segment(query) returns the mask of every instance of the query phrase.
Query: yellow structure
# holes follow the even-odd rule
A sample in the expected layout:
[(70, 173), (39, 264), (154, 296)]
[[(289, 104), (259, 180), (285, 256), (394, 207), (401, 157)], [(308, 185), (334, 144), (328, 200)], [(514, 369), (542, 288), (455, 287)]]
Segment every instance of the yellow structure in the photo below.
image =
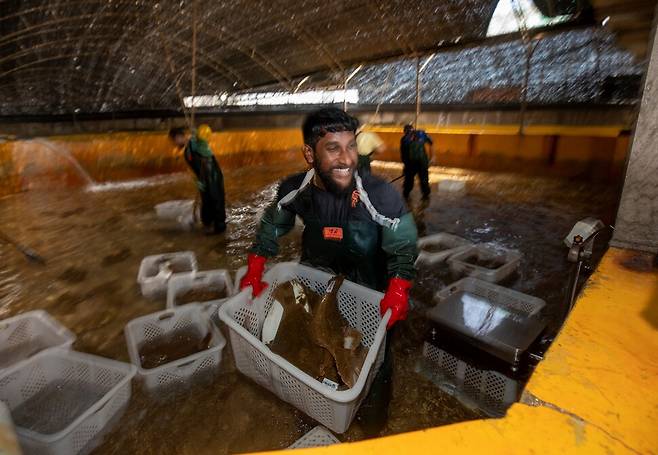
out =
[[(574, 127), (550, 125), (528, 127), (524, 136), (518, 136), (518, 125), (469, 125), (444, 127), (422, 126), (435, 140), (436, 164), (451, 167), (536, 173), (542, 175), (584, 176), (601, 180), (613, 181), (621, 177), (630, 138), (622, 132), (621, 127)], [(74, 170), (62, 154), (54, 153), (54, 149), (71, 154), (94, 179), (99, 181), (127, 179), (166, 172), (186, 170), (180, 151), (175, 150), (165, 132), (119, 132), (103, 134), (85, 134), (44, 138), (37, 141), (22, 140), (0, 143), (0, 195), (30, 188), (30, 179), (46, 174), (59, 178), (72, 171), (64, 180), (74, 183), (77, 179)], [(302, 134), (299, 128), (264, 128), (212, 132), (209, 138), (210, 145), (224, 169), (297, 160), (301, 163)], [(399, 161), (399, 143), (402, 133), (400, 127), (375, 126), (368, 128), (380, 136), (388, 147), (379, 160)]]
[(580, 453), (624, 453), (649, 454), (658, 452), (658, 314), (658, 271), (652, 263), (652, 255), (611, 248), (606, 254), (578, 300), (565, 325), (528, 383), (521, 401), (513, 406), (504, 418), (474, 421), (377, 439), (316, 449), (309, 449), (295, 453), (332, 454), (430, 453), (496, 454), (533, 453), (549, 454)]

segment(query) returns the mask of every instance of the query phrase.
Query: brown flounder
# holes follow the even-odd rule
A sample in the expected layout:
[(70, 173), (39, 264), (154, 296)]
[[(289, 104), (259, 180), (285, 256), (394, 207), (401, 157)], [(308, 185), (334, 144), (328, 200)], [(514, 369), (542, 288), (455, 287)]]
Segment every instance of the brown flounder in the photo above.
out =
[(311, 333), (316, 344), (328, 350), (335, 360), (337, 370), (343, 383), (350, 389), (354, 386), (360, 373), (368, 350), (361, 345), (362, 336), (359, 331), (350, 327), (339, 311), (337, 303), (337, 297), (338, 291), (344, 280), (343, 276), (338, 275), (330, 280), (325, 293), (314, 312), (311, 324)]
[(327, 378), (338, 383), (338, 377), (331, 354), (321, 346), (316, 344), (312, 335), (312, 316), (314, 308), (318, 305), (319, 296), (299, 282), (293, 280), (281, 284), (273, 292), (274, 300), (278, 301), (283, 308), (283, 315), (274, 339), (267, 345), (271, 350), (314, 378), (319, 379)]

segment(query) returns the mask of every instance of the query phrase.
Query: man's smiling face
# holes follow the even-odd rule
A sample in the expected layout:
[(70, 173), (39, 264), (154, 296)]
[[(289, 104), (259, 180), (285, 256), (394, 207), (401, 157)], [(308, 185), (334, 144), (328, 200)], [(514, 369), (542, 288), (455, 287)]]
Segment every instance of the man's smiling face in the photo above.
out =
[(316, 172), (327, 190), (338, 194), (347, 192), (352, 187), (357, 161), (357, 146), (354, 132), (350, 131), (344, 131), (342, 132), (329, 132), (319, 139), (313, 151), (307, 144), (305, 151), (306, 160), (315, 168)]

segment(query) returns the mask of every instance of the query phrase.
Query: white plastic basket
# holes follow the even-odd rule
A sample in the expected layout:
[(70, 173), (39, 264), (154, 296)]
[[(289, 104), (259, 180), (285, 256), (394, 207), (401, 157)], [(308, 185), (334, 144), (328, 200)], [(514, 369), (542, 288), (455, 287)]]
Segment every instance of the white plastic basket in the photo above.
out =
[(155, 206), (156, 213), (159, 219), (170, 221), (175, 221), (179, 227), (185, 230), (189, 230), (193, 229), (195, 222), (200, 219), (200, 206), (198, 203), (195, 207), (194, 200), (175, 200), (162, 203)]
[(190, 291), (213, 290), (219, 292), (224, 291), (226, 297), (219, 299), (212, 299), (213, 301), (218, 300), (224, 300), (234, 294), (232, 280), (228, 271), (223, 269), (203, 271), (194, 273), (180, 274), (171, 277), (168, 284), (167, 295), (167, 308), (173, 308), (177, 306), (185, 304), (185, 302), (178, 303), (181, 296)]
[[(470, 241), (455, 235), (441, 232), (418, 239), (417, 244), (419, 252), (415, 265), (435, 265), (445, 261), (451, 256), (460, 252), (473, 245)], [(441, 251), (431, 252), (423, 249), (430, 246), (437, 246), (441, 248)]]
[(7, 368), (20, 362), (45, 349), (56, 347), (70, 348), (75, 339), (75, 335), (49, 315), (46, 311), (36, 310), (17, 315), (13, 317), (0, 321), (0, 374)]
[[(179, 388), (215, 372), (220, 366), (222, 350), (227, 342), (215, 324), (211, 322), (202, 305), (198, 304), (188, 304), (137, 318), (129, 322), (124, 329), (129, 355), (132, 363), (137, 366), (138, 373), (144, 382), (145, 388), (151, 392), (167, 387)], [(210, 329), (212, 335), (210, 348), (151, 369), (146, 369), (142, 367), (139, 351), (143, 345), (166, 336), (177, 331), (186, 329), (197, 330), (205, 337)]]
[(460, 193), (466, 191), (466, 182), (462, 180), (448, 179), (444, 179), (439, 181), (437, 187), (440, 192), (445, 192)]
[(233, 293), (234, 295), (240, 292), (240, 283), (242, 279), (246, 274), (247, 270), (247, 266), (241, 266), (236, 272), (234, 282), (234, 288)]
[[(236, 272), (235, 277), (233, 283), (233, 295), (239, 294), (240, 290), (240, 282), (246, 274), (247, 270), (247, 266), (241, 266)], [(266, 263), (265, 268), (265, 274), (274, 264)]]
[(321, 426), (316, 426), (311, 430), (287, 448), (290, 449), (311, 448), (316, 447), (327, 446), (340, 443), (340, 441), (327, 429)]
[(194, 200), (171, 200), (156, 205), (155, 209), (157, 217), (164, 220), (176, 220), (180, 217), (193, 212), (194, 206)]
[[(494, 283), (498, 283), (511, 275), (518, 267), (520, 262), (521, 256), (520, 252), (490, 244), (480, 244), (469, 247), (447, 259), (447, 261), (452, 271), (456, 273), (480, 279)], [(493, 269), (469, 263), (469, 258), (475, 258), (482, 260), (500, 259), (503, 263), (498, 267)]]
[(274, 353), (260, 341), (263, 322), (273, 302), (272, 292), (279, 284), (295, 278), (322, 295), (332, 275), (297, 263), (286, 262), (274, 265), (263, 277), (269, 285), (261, 295), (252, 302), (249, 287), (227, 301), (219, 310), (219, 318), (228, 326), (235, 362), (238, 370), (285, 401), (291, 404), (336, 433), (342, 433), (346, 431), (366, 394), (384, 358), (386, 327), (390, 314), (381, 317), (379, 307), (383, 294), (348, 281), (344, 281), (337, 294), (339, 310), (351, 326), (363, 334), (363, 345), (370, 347), (355, 386), (348, 390), (336, 391), (316, 380), (280, 356)]
[[(196, 273), (198, 268), (196, 258), (194, 253), (190, 251), (176, 252), (147, 256), (143, 259), (140, 265), (137, 280), (141, 287), (142, 295), (148, 298), (152, 298), (165, 297), (167, 290), (167, 285), (170, 278), (175, 275), (181, 273)], [(179, 272), (168, 273), (164, 273), (159, 266), (167, 261)]]
[[(71, 455), (90, 452), (119, 419), (129, 402), (131, 394), (131, 380), (136, 371), (134, 366), (105, 358), (63, 349), (50, 349), (36, 355), (30, 359), (5, 371), (0, 377), (0, 399), (6, 403), (12, 413), (17, 434), (24, 452), (54, 455)], [(83, 398), (87, 393), (87, 402), (91, 403), (85, 410), (75, 409), (77, 404), (53, 398), (38, 407), (39, 411), (26, 416), (18, 416), (21, 405), (40, 392), (56, 386), (58, 391), (65, 390), (72, 396)], [(46, 424), (61, 429), (48, 435), (34, 427)]]

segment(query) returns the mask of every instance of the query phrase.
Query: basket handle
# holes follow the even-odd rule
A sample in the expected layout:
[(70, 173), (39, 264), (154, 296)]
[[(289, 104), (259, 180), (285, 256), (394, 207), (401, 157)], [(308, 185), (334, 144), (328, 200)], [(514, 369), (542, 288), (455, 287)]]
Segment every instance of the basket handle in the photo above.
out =
[(474, 266), (466, 264), (464, 264), (463, 268), (463, 272), (466, 273), (472, 273), (476, 270)]
[(454, 294), (460, 290), (460, 286), (456, 285), (456, 283), (453, 283), (453, 284), (446, 287), (442, 289), (435, 294), (435, 298), (439, 301), (442, 301), (446, 299)]
[(107, 407), (111, 400), (112, 396), (107, 396), (105, 402), (101, 404), (101, 406), (95, 411), (90, 415), (96, 415)]
[(193, 363), (197, 360), (199, 360), (196, 358), (182, 364), (176, 366), (176, 368), (181, 368), (186, 367)]
[(158, 318), (160, 321), (164, 320), (169, 319), (174, 316), (174, 312), (169, 312), (161, 314)]

